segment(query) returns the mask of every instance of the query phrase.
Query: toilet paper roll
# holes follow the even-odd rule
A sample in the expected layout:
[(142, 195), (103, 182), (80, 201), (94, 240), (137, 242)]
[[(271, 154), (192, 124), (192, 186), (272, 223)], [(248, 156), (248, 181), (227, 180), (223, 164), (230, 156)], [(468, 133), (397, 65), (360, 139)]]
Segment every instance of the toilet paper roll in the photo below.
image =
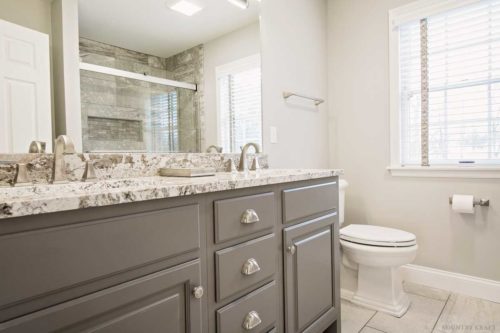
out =
[(471, 195), (459, 195), (455, 194), (452, 198), (452, 209), (456, 212), (460, 213), (473, 214), (474, 212), (474, 207), (473, 203), (474, 197)]

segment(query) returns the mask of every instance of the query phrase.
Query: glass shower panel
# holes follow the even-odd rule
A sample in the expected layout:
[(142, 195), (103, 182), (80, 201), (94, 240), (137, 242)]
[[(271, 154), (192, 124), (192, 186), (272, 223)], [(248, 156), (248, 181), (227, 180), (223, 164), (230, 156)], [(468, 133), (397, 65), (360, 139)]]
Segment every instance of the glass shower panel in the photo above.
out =
[(132, 79), (89, 71), (81, 70), (81, 95), (83, 138), (83, 147), (85, 152), (198, 152), (200, 148), (199, 114), (195, 91), (187, 89), (173, 87)]

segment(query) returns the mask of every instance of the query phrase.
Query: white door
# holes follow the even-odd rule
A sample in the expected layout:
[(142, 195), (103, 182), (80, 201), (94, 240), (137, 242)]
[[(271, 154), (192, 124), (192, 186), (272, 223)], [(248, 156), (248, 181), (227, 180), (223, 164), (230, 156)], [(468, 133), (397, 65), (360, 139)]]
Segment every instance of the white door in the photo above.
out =
[(49, 36), (44, 34), (0, 19), (0, 153), (27, 153), (31, 141), (36, 140), (47, 142), (47, 151), (52, 151), (52, 128), (51, 105), (49, 45)]

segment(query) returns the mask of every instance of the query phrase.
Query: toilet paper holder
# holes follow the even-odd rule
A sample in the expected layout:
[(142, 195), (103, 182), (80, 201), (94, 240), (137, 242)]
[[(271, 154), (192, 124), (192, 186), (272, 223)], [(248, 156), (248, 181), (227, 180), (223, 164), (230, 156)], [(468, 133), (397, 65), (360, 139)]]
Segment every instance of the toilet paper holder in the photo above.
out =
[[(488, 199), (478, 199), (474, 198), (473, 202), (473, 206), (490, 206), (490, 200)], [(453, 199), (450, 195), (449, 200), (449, 201), (450, 206), (453, 202)]]

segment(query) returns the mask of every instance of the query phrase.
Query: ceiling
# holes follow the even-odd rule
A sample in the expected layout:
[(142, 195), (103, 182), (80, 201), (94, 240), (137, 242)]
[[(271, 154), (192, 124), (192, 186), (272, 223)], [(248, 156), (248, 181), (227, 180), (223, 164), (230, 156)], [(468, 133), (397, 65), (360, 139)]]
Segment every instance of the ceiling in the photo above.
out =
[(105, 43), (144, 53), (150, 54), (162, 57), (168, 57), (192, 47), (209, 41), (257, 21), (260, 10), (260, 3), (256, 0), (250, 0), (250, 6), (245, 11), (224, 0), (188, 0), (204, 9), (192, 16), (186, 16), (170, 9), (169, 6), (179, 1), (177, 0), (79, 0), (79, 22), (80, 36)]

